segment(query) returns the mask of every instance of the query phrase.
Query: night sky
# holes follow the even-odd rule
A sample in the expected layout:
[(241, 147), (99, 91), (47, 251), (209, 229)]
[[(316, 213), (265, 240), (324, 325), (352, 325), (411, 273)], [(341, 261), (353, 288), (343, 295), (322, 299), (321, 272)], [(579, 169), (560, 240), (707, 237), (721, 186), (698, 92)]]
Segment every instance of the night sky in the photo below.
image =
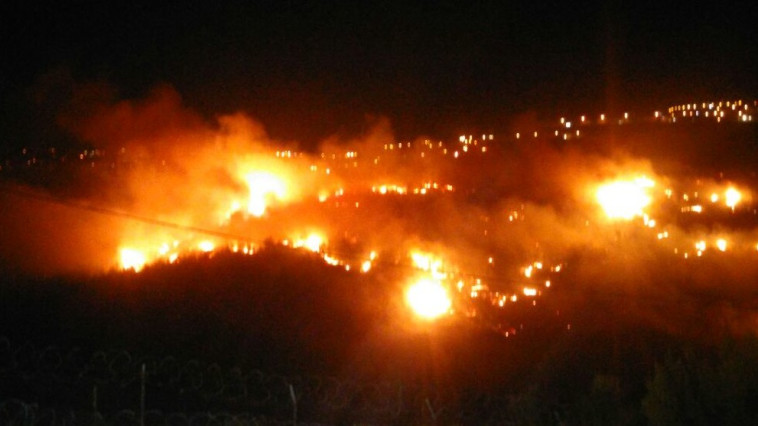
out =
[(54, 121), (56, 108), (34, 96), (47, 81), (69, 80), (78, 84), (93, 82), (109, 84), (118, 99), (140, 98), (158, 84), (170, 84), (181, 94), (186, 105), (207, 117), (241, 110), (260, 120), (274, 138), (312, 144), (330, 135), (360, 135), (370, 117), (388, 116), (399, 139), (423, 135), (444, 137), (468, 130), (501, 130), (511, 118), (532, 110), (547, 119), (560, 114), (597, 113), (614, 108), (647, 111), (674, 103), (736, 97), (753, 98), (758, 96), (758, 8), (753, 1), (739, 4), (681, 2), (677, 4), (626, 2), (528, 2), (520, 1), (464, 2), (320, 2), (268, 1), (228, 2), (107, 2), (82, 1), (33, 4), (11, 1), (0, 6), (0, 39), (4, 59), (0, 61), (1, 131), (4, 146), (21, 143), (47, 120)]

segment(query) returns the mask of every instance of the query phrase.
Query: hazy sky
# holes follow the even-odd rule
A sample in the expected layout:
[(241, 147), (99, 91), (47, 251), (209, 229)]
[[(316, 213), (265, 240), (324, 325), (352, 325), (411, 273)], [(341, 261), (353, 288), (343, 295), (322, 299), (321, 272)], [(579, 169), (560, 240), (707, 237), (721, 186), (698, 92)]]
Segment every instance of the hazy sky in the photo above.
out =
[(139, 97), (159, 83), (172, 84), (190, 107), (208, 116), (242, 110), (261, 120), (274, 138), (314, 141), (334, 133), (353, 133), (362, 131), (366, 114), (388, 116), (400, 138), (427, 134), (443, 136), (470, 128), (497, 127), (507, 118), (531, 109), (544, 114), (595, 112), (612, 107), (651, 109), (673, 103), (713, 97), (756, 97), (758, 7), (752, 2), (739, 5), (716, 2), (704, 6), (690, 1), (666, 5), (616, 1), (568, 2), (503, 1), (481, 2), (373, 2), (280, 1), (200, 2), (97, 2), (83, 1), (34, 4), (14, 0), (0, 5), (0, 42), (4, 58), (0, 63), (0, 90), (3, 116), (1, 129), (4, 134), (23, 135), (16, 124), (30, 114), (19, 103), (28, 102), (43, 76), (65, 72), (77, 83), (96, 81), (111, 84), (120, 98)]

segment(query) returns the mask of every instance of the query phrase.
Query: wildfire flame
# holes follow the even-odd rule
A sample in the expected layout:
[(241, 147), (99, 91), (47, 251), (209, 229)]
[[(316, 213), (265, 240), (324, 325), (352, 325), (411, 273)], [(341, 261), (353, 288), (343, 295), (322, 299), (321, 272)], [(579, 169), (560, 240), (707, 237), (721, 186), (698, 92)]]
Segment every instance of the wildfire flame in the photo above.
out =
[(322, 247), (325, 243), (325, 239), (320, 235), (316, 233), (311, 233), (304, 239), (298, 239), (293, 242), (293, 247), (298, 248), (304, 248), (310, 251), (315, 253), (319, 253)]
[(736, 189), (731, 187), (726, 190), (725, 195), (725, 202), (726, 206), (734, 210), (736, 206), (740, 201), (742, 197), (741, 193)]
[(254, 172), (246, 175), (245, 180), (247, 184), (249, 192), (249, 196), (247, 206), (248, 213), (256, 217), (260, 217), (264, 215), (267, 207), (272, 199), (277, 200), (281, 200), (285, 198), (286, 192), (286, 186), (284, 182), (280, 177), (268, 172)]
[(121, 268), (125, 270), (131, 269), (137, 272), (141, 271), (144, 267), (147, 261), (146, 257), (143, 252), (135, 249), (129, 248), (122, 248), (120, 251), (120, 260)]
[[(258, 144), (267, 138), (238, 116), (227, 119), (212, 151), (201, 149), (188, 165), (181, 157), (174, 159), (177, 169), (191, 172), (174, 174), (167, 166), (157, 180), (135, 186), (135, 193), (148, 196), (136, 206), (137, 215), (155, 219), (141, 231), (124, 230), (118, 253), (109, 252), (108, 265), (138, 272), (151, 262), (181, 262), (187, 254), (210, 257), (225, 250), (246, 255), (255, 253), (260, 242), (272, 240), (286, 246), (311, 251), (329, 265), (357, 273), (369, 273), (381, 277), (386, 264), (407, 270), (401, 291), (409, 307), (421, 318), (432, 319), (453, 311), (449, 292), (455, 291), (456, 314), (476, 316), (480, 305), (490, 303), (507, 311), (512, 303), (534, 303), (562, 283), (554, 275), (561, 271), (560, 258), (566, 248), (604, 241), (594, 238), (595, 225), (586, 218), (600, 211), (594, 203), (556, 228), (552, 212), (532, 204), (530, 197), (517, 193), (522, 208), (508, 205), (505, 220), (486, 206), (466, 204), (479, 187), (471, 167), (486, 167), (489, 156), (500, 166), (502, 152), (494, 145), (484, 145), (489, 138), (460, 137), (461, 148), (439, 141), (410, 142), (372, 143), (348, 147), (326, 145), (320, 156), (286, 150), (274, 152)], [(634, 220), (645, 227), (629, 232), (629, 247), (648, 236), (663, 250), (685, 258), (727, 256), (739, 253), (745, 239), (730, 235), (728, 241), (720, 235), (695, 235), (679, 230), (668, 206), (675, 206), (692, 220), (751, 203), (750, 187), (706, 181), (693, 186), (679, 183), (661, 191), (666, 203), (654, 209), (661, 217), (649, 217), (654, 198), (652, 188), (659, 183), (643, 175), (637, 165), (617, 164), (610, 169), (622, 171), (611, 179), (565, 191), (586, 201), (590, 194), (610, 220)], [(609, 170), (593, 161), (569, 161), (565, 170), (581, 179), (561, 179), (560, 184), (583, 182)], [(406, 263), (398, 264), (399, 250), (411, 249)], [(573, 122), (562, 120), (562, 137), (567, 138)], [(152, 222), (175, 224), (160, 232)], [(441, 207), (434, 214), (418, 211), (428, 206)], [(162, 194), (180, 187), (170, 198)], [(538, 133), (532, 131), (515, 135), (521, 137)], [(377, 141), (392, 137), (379, 133)], [(465, 305), (470, 297), (475, 308)], [(449, 201), (456, 209), (446, 211)], [(574, 199), (564, 205), (575, 207)], [(660, 183), (670, 180), (661, 176)]]

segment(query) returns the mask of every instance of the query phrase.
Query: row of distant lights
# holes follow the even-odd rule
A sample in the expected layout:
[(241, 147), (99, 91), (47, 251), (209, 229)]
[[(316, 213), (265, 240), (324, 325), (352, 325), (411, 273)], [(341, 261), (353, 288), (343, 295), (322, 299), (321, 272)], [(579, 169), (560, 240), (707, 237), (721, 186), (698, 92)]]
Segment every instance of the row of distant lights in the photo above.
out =
[(274, 155), (278, 158), (295, 158), (302, 157), (304, 153), (290, 150), (283, 150), (281, 151), (277, 150)]
[[(696, 104), (696, 103), (676, 105), (668, 108), (668, 114), (673, 122), (676, 122), (677, 116), (684, 117), (701, 117), (701, 111), (704, 118), (715, 118), (718, 123), (725, 117), (725, 112), (733, 111), (737, 113), (737, 121), (748, 122), (753, 121), (753, 117), (750, 113), (750, 103), (738, 100), (736, 101), (725, 101)], [(663, 117), (657, 110), (654, 115), (656, 119)], [(758, 106), (758, 101), (753, 101), (754, 106)]]
[[(669, 108), (669, 113), (673, 116), (675, 111), (684, 111), (684, 117), (688, 114), (699, 116), (698, 104), (684, 104)], [(480, 139), (475, 139), (473, 135), (459, 135), (459, 142), (464, 145), (463, 151), (467, 153), (469, 145), (478, 145)], [(404, 148), (411, 149), (412, 142), (396, 142), (382, 145), (384, 150), (400, 150)], [(723, 105), (723, 101), (716, 104), (712, 103), (708, 104), (703, 103), (702, 108), (716, 109), (712, 116), (724, 117), (724, 112), (720, 110)], [(288, 151), (276, 151), (276, 158), (290, 158), (302, 156), (302, 153)], [(573, 128), (575, 123), (562, 116), (559, 120), (562, 128), (569, 130)], [(727, 101), (725, 105), (735, 111), (738, 106), (743, 107), (743, 102), (740, 100), (735, 102)], [(581, 133), (577, 128), (572, 134), (563, 131), (562, 137), (565, 141), (572, 136), (580, 137)], [(359, 154), (355, 151), (349, 151), (344, 154), (344, 159), (355, 159)], [(494, 141), (494, 134), (482, 134), (480, 141)], [(737, 112), (743, 121), (752, 121), (752, 115), (743, 114), (741, 110)], [(624, 112), (622, 118), (618, 120), (620, 125), (629, 120), (630, 116), (629, 112)], [(578, 122), (583, 125), (591, 123), (586, 115), (581, 115)], [(605, 112), (598, 115), (598, 122), (605, 123), (607, 119)], [(423, 144), (432, 150), (435, 146), (432, 141), (425, 140)], [(662, 114), (658, 111), (654, 111), (654, 118), (661, 118)], [(522, 136), (522, 132), (515, 132), (515, 138), (519, 140)], [(561, 136), (561, 130), (554, 130), (554, 136)], [(535, 139), (539, 136), (539, 132), (535, 130), (532, 134)], [(442, 148), (444, 142), (438, 141), (437, 147)], [(321, 158), (326, 160), (327, 154), (321, 153)], [(337, 154), (331, 154), (331, 159), (337, 159)], [(748, 111), (748, 104), (744, 104), (744, 109)], [(486, 152), (486, 148), (482, 147), (482, 152)], [(710, 116), (706, 111), (705, 117)]]
[[(459, 137), (459, 142), (465, 145), (477, 145), (478, 141), (478, 140), (474, 139), (472, 135), (462, 135), (460, 136)], [(490, 135), (482, 134), (481, 140), (484, 141), (488, 141), (486, 140), (493, 141), (494, 139), (494, 134), (488, 134)]]
[[(564, 116), (559, 119), (561, 126), (567, 128), (565, 129), (570, 129), (572, 126), (572, 122), (567, 120)], [(582, 124), (588, 124), (589, 122), (586, 115), (581, 115), (579, 118), (579, 122)], [(619, 119), (619, 123), (629, 120), (629, 113), (624, 111), (623, 115), (623, 119)], [(606, 122), (606, 114), (602, 113), (599, 116), (599, 122), (603, 123)]]
[[(461, 135), (459, 138), (459, 142), (463, 145), (461, 149), (463, 153), (469, 152), (471, 146), (478, 146), (481, 140), (477, 139), (474, 139), (473, 135)], [(412, 147), (411, 142), (399, 142), (397, 143), (384, 144), (382, 148), (386, 151), (400, 150), (404, 148), (409, 149)], [(428, 140), (424, 140), (424, 146), (431, 150), (431, 149), (438, 148), (442, 149), (443, 156), (448, 154), (448, 148), (440, 141), (435, 144)], [(494, 134), (484, 135), (483, 133), (481, 141), (490, 141), (494, 140)], [(453, 158), (458, 158), (461, 153), (457, 150), (453, 150)], [(486, 153), (488, 150), (487, 146), (481, 145), (481, 153)], [(425, 157), (425, 153), (421, 152), (419, 157), (424, 158)], [(375, 164), (378, 162), (376, 158), (374, 162)]]
[(443, 185), (430, 181), (422, 184), (422, 186), (413, 188), (409, 193), (408, 187), (399, 185), (375, 185), (371, 187), (372, 193), (376, 193), (383, 195), (393, 193), (402, 195), (410, 193), (424, 195), (433, 190), (438, 190), (450, 192), (454, 192), (454, 186), (450, 184)]
[[(581, 132), (578, 128), (574, 131), (570, 132), (567, 131), (575, 127), (574, 122), (568, 120), (564, 117), (560, 117), (560, 123), (561, 127), (564, 131), (557, 129), (553, 132), (555, 137), (562, 137), (563, 140), (567, 140), (572, 137), (577, 137), (581, 136)], [(583, 125), (590, 124), (589, 118), (585, 115), (581, 115), (579, 118), (579, 123)], [(619, 125), (629, 120), (629, 112), (623, 112), (623, 118), (618, 120)], [(603, 113), (599, 115), (598, 123), (606, 123), (606, 114)], [(521, 139), (523, 133), (519, 132), (515, 132), (515, 139)], [(539, 134), (538, 130), (532, 133), (533, 138), (538, 138)]]
[[(746, 112), (750, 111), (749, 104), (740, 100), (735, 101), (726, 101), (697, 104), (696, 103), (673, 106), (667, 110), (673, 122), (680, 111), (682, 117), (700, 117), (700, 109), (705, 110), (703, 114), (706, 117), (711, 117), (716, 118), (719, 123), (725, 116), (724, 107), (737, 112), (740, 121), (747, 122), (753, 121), (753, 115)], [(559, 119), (561, 127), (565, 129), (571, 129), (575, 123), (566, 119), (564, 116)], [(623, 119), (619, 119), (617, 123), (622, 124), (628, 121), (630, 116), (628, 112), (623, 112)], [(590, 123), (586, 115), (581, 115), (578, 120), (582, 124), (588, 124)], [(603, 113), (599, 115), (598, 123), (606, 123), (606, 114)], [(659, 111), (654, 111), (654, 118), (659, 119), (664, 116)], [(570, 133), (564, 132), (562, 136), (565, 141), (572, 136)], [(557, 137), (561, 135), (561, 130), (555, 130), (553, 134)], [(515, 135), (516, 139), (520, 139), (522, 134), (518, 131)], [(580, 136), (580, 131), (576, 129), (575, 134), (576, 138)], [(534, 139), (538, 137), (538, 132), (534, 130), (533, 135)], [(758, 108), (758, 101), (753, 102)], [(461, 136), (462, 141), (465, 136)]]

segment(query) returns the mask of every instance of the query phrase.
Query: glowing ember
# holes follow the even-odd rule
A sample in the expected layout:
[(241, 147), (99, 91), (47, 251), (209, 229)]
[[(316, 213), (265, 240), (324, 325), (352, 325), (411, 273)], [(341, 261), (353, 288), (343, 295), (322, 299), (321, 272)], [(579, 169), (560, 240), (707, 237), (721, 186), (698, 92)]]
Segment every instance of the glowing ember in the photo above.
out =
[(409, 288), (406, 294), (406, 301), (415, 313), (419, 316), (425, 319), (434, 319), (448, 312), (451, 306), (451, 301), (445, 288), (437, 281), (425, 278), (418, 281)]
[(726, 190), (725, 196), (725, 205), (733, 210), (740, 201), (742, 197), (740, 192), (736, 189), (731, 187)]
[(651, 201), (651, 197), (647, 194), (647, 189), (655, 185), (652, 180), (643, 177), (629, 181), (617, 181), (602, 185), (598, 189), (596, 193), (597, 200), (609, 218), (614, 219), (618, 219), (629, 220), (637, 216), (643, 216), (643, 209), (649, 205)]
[(135, 249), (125, 248), (120, 249), (120, 258), (121, 268), (125, 270), (131, 269), (138, 273), (141, 269), (142, 270), (147, 260), (145, 256), (141, 251)]
[(328, 255), (324, 255), (323, 258), (326, 263), (333, 266), (338, 266), (340, 263), (341, 262), (337, 259), (333, 257)]
[(726, 240), (722, 238), (723, 239), (718, 239), (716, 243), (716, 247), (717, 247), (719, 251), (723, 252), (726, 251), (727, 247), (727, 242)]

